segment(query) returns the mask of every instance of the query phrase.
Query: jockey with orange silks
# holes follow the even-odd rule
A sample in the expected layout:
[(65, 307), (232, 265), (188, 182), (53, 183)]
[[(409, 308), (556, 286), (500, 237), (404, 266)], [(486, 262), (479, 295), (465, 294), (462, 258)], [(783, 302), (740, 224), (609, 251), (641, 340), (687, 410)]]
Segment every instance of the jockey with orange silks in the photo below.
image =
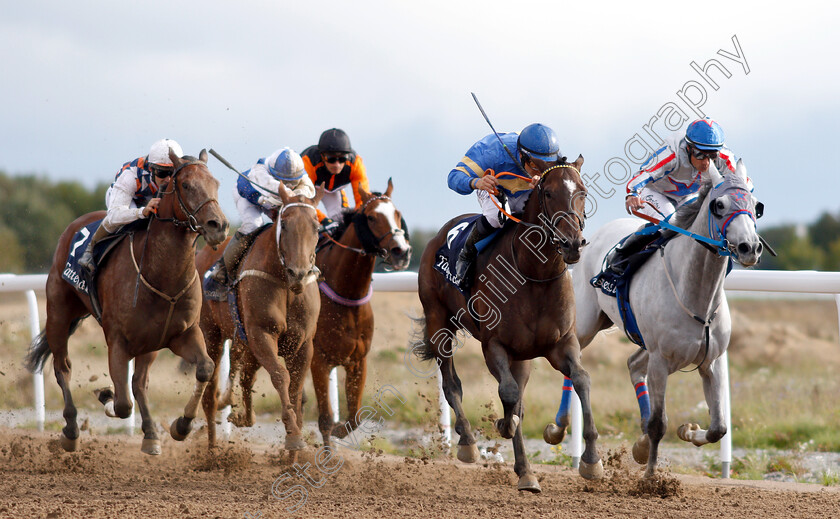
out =
[(309, 146), (302, 153), (303, 163), (311, 181), (316, 185), (322, 184), (327, 192), (322, 199), (326, 213), (318, 209), (318, 218), (324, 232), (331, 234), (339, 225), (335, 220), (340, 219), (342, 210), (349, 206), (344, 190), (349, 184), (354, 194), (355, 207), (361, 207), (360, 188), (368, 192), (370, 191), (365, 167), (361, 157), (352, 149), (347, 133), (340, 129), (334, 128), (322, 132), (318, 145)]
[[(552, 163), (562, 157), (556, 132), (544, 125), (535, 123), (524, 128), (521, 133), (489, 134), (474, 144), (448, 176), (448, 187), (460, 194), (466, 195), (476, 191), (482, 215), (474, 226), (459, 255), (456, 267), (456, 275), (462, 280), (477, 254), (476, 244), (504, 224), (499, 207), (506, 198), (513, 214), (522, 213), (530, 193), (540, 180), (540, 171), (532, 158)], [(500, 200), (494, 204), (494, 198)]]

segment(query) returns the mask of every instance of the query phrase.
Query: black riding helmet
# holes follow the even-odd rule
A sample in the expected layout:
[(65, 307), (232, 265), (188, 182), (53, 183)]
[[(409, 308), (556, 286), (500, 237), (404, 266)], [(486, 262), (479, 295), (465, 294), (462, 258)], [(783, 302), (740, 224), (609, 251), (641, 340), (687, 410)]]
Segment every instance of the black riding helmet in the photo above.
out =
[(352, 151), (349, 138), (345, 132), (340, 129), (335, 128), (324, 131), (321, 135), (319, 140), (318, 147), (320, 153), (351, 153)]

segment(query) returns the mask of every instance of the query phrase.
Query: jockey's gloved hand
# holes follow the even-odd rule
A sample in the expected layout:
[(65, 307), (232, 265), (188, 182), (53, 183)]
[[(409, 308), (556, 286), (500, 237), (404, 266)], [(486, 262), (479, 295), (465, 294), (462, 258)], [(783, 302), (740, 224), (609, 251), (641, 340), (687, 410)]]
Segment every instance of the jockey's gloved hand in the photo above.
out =
[(267, 209), (273, 209), (278, 207), (282, 205), (282, 201), (270, 196), (263, 195), (258, 198), (258, 204)]
[(325, 232), (330, 235), (332, 235), (338, 227), (339, 225), (338, 223), (327, 217), (321, 221), (321, 227), (320, 232)]

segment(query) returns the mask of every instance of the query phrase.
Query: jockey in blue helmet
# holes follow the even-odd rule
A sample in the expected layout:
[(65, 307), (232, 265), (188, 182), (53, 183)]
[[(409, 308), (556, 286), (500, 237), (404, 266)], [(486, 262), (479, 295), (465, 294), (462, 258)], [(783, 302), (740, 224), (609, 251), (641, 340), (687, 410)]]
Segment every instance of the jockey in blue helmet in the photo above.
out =
[[(464, 196), (476, 190), (482, 216), (474, 226), (459, 256), (456, 268), (457, 278), (463, 279), (477, 254), (476, 244), (496, 229), (500, 228), (504, 221), (497, 205), (493, 202), (492, 197), (497, 198), (500, 206), (506, 199), (513, 214), (521, 213), (532, 189), (538, 184), (540, 171), (545, 169), (544, 163), (553, 163), (563, 158), (556, 133), (544, 124), (535, 123), (527, 126), (519, 133), (489, 134), (474, 144), (448, 176), (448, 187)], [(530, 177), (529, 181), (518, 177)]]
[(230, 275), (234, 274), (241, 259), (256, 236), (254, 232), (263, 225), (263, 215), (268, 215), (282, 206), (282, 202), (270, 192), (284, 191), (289, 197), (302, 195), (310, 198), (315, 196), (315, 188), (305, 171), (302, 159), (298, 153), (287, 147), (275, 151), (266, 158), (260, 158), (254, 166), (243, 174), (247, 179), (240, 176), (233, 190), (233, 198), (242, 223), (226, 247), (223, 254), (205, 275), (211, 277), (221, 284), (228, 284)]
[[(708, 171), (712, 162), (723, 176), (734, 171), (737, 160), (732, 152), (725, 147), (725, 133), (720, 124), (709, 118), (695, 120), (689, 124), (685, 134), (675, 133), (664, 139), (664, 145), (642, 164), (640, 171), (628, 182), (625, 206), (628, 212), (635, 211), (657, 218), (670, 215), (680, 206), (692, 200), (700, 187), (702, 174)], [(649, 235), (632, 235), (617, 249), (610, 259), (611, 269), (619, 274), (623, 272), (628, 257), (639, 251), (663, 233), (656, 233)], [(751, 192), (752, 183), (747, 179)]]

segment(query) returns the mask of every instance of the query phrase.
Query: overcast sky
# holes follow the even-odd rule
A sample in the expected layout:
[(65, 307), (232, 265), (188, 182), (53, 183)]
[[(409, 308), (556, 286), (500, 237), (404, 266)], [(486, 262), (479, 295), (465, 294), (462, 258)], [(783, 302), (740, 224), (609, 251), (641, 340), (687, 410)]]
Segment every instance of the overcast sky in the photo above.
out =
[[(342, 127), (367, 165), (372, 188), (382, 191), (389, 176), (395, 180), (394, 198), (412, 228), (435, 228), (456, 214), (477, 211), (475, 196), (459, 196), (447, 188), (446, 177), (472, 143), (490, 132), (469, 94), (474, 90), (498, 131), (518, 131), (531, 122), (543, 122), (558, 131), (564, 155), (585, 157), (584, 172), (615, 195), (608, 198), (593, 193), (598, 205), (589, 230), (623, 215), (624, 182), (610, 182), (603, 168), (614, 156), (635, 168), (624, 147), (636, 133), (654, 146), (642, 127), (647, 124), (664, 135), (663, 121), (649, 123), (670, 102), (692, 119), (697, 116), (678, 93), (695, 101), (706, 98), (699, 110), (724, 126), (729, 147), (744, 160), (766, 209), (763, 224), (812, 221), (822, 212), (840, 210), (837, 149), (840, 126), (840, 75), (836, 62), (840, 41), (836, 3), (786, 3), (786, 10), (750, 2), (621, 2), (617, 3), (458, 1), (249, 2), (187, 1), (77, 2), (5, 2), (0, 20), (0, 169), (13, 174), (38, 173), (53, 179), (77, 179), (89, 186), (110, 181), (123, 163), (146, 154), (153, 140), (175, 138), (190, 155), (211, 147), (243, 170), (276, 149), (287, 145), (298, 151), (315, 142), (323, 129)], [(229, 216), (236, 219), (231, 193), (236, 176), (212, 158), (210, 168), (222, 182), (220, 197)], [(726, 71), (712, 67), (708, 73), (717, 91), (690, 66), (693, 61), (701, 68), (714, 58)], [(628, 178), (616, 159), (609, 168), (615, 181)]]

